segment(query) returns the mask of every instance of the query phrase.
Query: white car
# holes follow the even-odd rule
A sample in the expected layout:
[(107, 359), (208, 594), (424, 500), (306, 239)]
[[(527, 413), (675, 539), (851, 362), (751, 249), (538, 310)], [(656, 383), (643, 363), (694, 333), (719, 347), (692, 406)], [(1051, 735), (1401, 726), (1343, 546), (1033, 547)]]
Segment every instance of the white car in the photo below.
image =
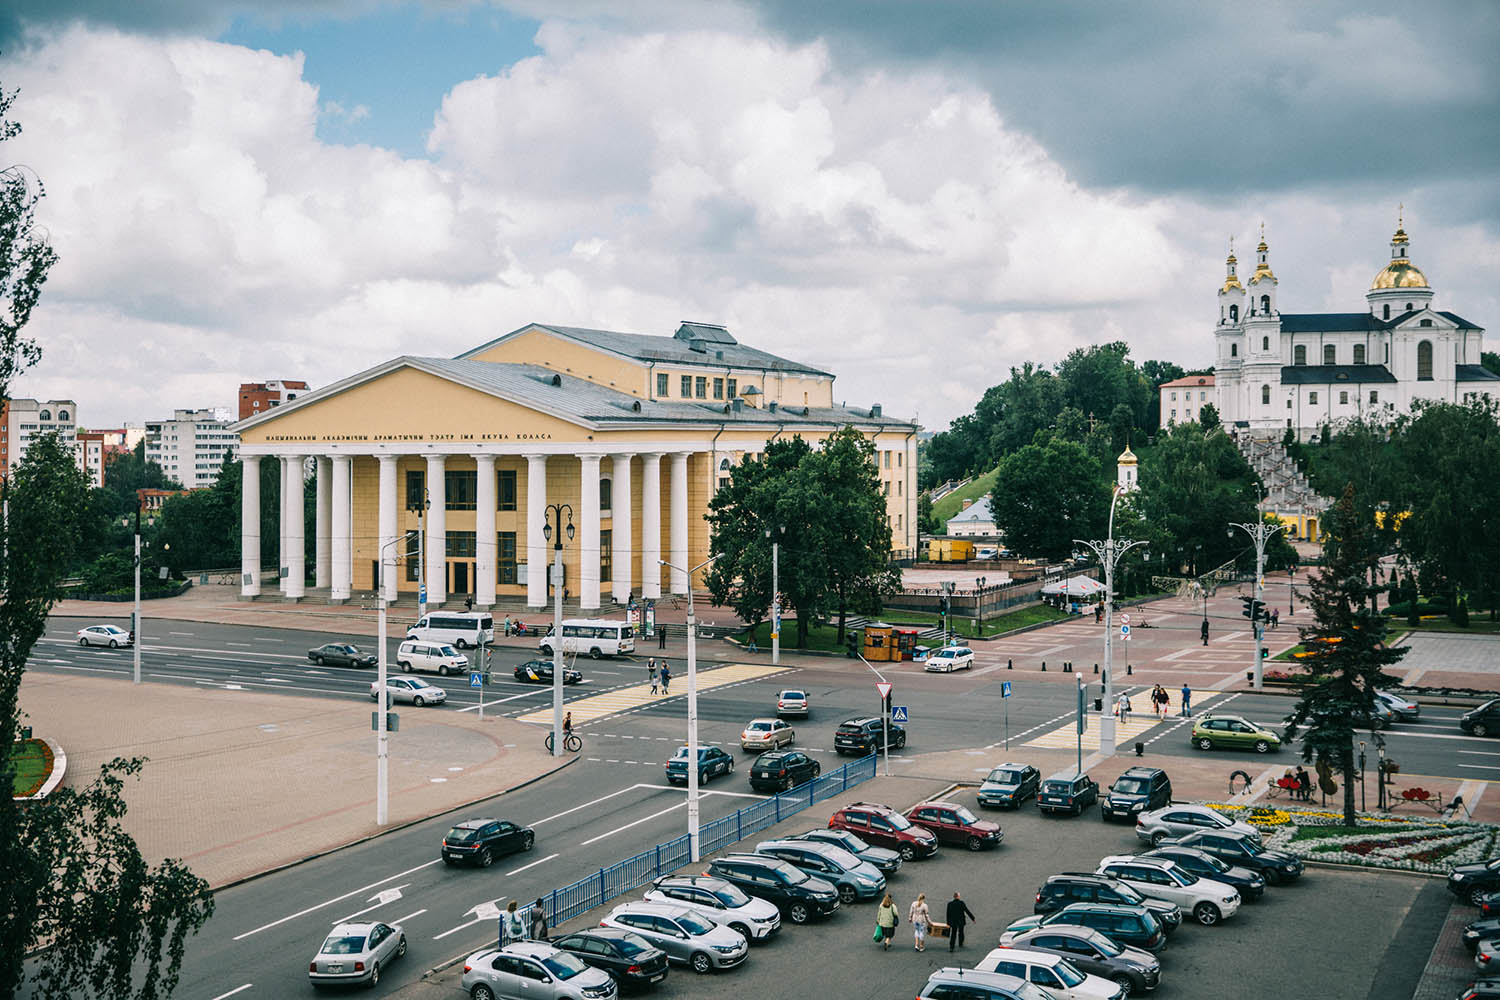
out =
[(973, 653), (970, 648), (962, 646), (947, 646), (929, 654), (925, 661), (924, 669), (928, 672), (952, 672), (956, 670), (962, 670), (973, 669)]
[(1097, 870), (1098, 874), (1110, 876), (1124, 882), (1145, 896), (1177, 904), (1181, 909), (1191, 911), (1200, 924), (1207, 926), (1216, 924), (1237, 912), (1241, 901), (1238, 891), (1227, 884), (1201, 877), (1164, 858), (1124, 855), (1103, 858)]
[(351, 922), (334, 926), (309, 964), (309, 980), (315, 988), (338, 984), (359, 983), (373, 988), (379, 983), (383, 966), (403, 957), (407, 950), (407, 942), (401, 925), (376, 922)]
[(114, 625), (92, 625), (79, 630), (76, 637), (80, 646), (106, 646), (110, 648), (115, 648), (133, 645), (131, 633)]
[(667, 876), (657, 880), (644, 897), (644, 901), (685, 907), (739, 933), (749, 941), (764, 941), (777, 932), (781, 924), (780, 913), (775, 904), (747, 894), (734, 884), (711, 876)]
[(779, 692), (777, 703), (777, 717), (795, 715), (807, 718), (810, 710), (808, 696), (805, 690), (790, 689)]
[[(417, 677), (398, 677), (388, 679), (386, 686), (389, 701), (409, 702), (417, 708), (429, 704), (442, 704), (446, 699), (446, 690)], [(370, 693), (373, 701), (379, 701), (379, 682), (372, 682)]]
[(1045, 988), (1048, 995), (1058, 1000), (1118, 1000), (1128, 995), (1128, 989), (1108, 979), (1084, 973), (1062, 956), (1055, 953), (1008, 947), (1000, 947), (992, 950), (975, 966), (977, 970), (1011, 975)]
[(796, 736), (794, 728), (779, 718), (761, 718), (752, 720), (743, 730), (740, 738), (742, 749), (755, 752), (763, 752), (792, 746), (795, 742)]
[(1257, 845), (1263, 840), (1259, 829), (1241, 821), (1232, 820), (1207, 806), (1185, 804), (1168, 806), (1137, 815), (1136, 836), (1156, 847), (1165, 840), (1188, 835), (1195, 832), (1230, 833), (1247, 837)]

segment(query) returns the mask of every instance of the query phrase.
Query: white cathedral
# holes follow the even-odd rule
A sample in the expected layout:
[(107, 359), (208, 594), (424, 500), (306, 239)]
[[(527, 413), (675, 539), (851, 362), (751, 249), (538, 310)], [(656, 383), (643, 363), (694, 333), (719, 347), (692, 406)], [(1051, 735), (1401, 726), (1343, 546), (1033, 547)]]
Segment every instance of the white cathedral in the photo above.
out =
[(1432, 309), (1433, 291), (1423, 273), (1408, 259), (1409, 238), (1400, 225), (1391, 239), (1391, 261), (1376, 275), (1366, 296), (1366, 312), (1281, 314), (1277, 301), (1277, 279), (1270, 268), (1264, 236), (1256, 249), (1256, 267), (1245, 288), (1236, 274), (1237, 261), (1232, 250), (1226, 262), (1227, 274), (1219, 293), (1220, 312), (1215, 333), (1216, 347), (1215, 386), (1220, 419), (1228, 426), (1256, 436), (1279, 436), (1292, 427), (1302, 441), (1314, 436), (1321, 426), (1356, 417), (1406, 411), (1416, 398), (1462, 402), (1477, 394), (1500, 398), (1500, 377), (1480, 366), (1484, 330), (1454, 313)]

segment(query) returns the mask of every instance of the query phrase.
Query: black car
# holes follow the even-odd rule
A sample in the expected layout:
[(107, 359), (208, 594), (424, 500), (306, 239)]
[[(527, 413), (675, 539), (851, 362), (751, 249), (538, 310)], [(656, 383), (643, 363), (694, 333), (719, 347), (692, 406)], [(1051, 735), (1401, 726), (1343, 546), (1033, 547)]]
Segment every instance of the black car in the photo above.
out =
[(1161, 768), (1137, 766), (1129, 768), (1121, 774), (1100, 801), (1101, 817), (1106, 821), (1118, 817), (1130, 819), (1144, 812), (1168, 806), (1172, 800), (1172, 787), (1170, 779)]
[(1160, 982), (1160, 961), (1150, 952), (1117, 943), (1105, 934), (1084, 926), (1049, 926), (1024, 933), (1012, 939), (1010, 948), (1041, 951), (1061, 955), (1084, 973), (1109, 979), (1135, 995), (1156, 989)]
[(1475, 708), (1459, 717), (1459, 725), (1461, 730), (1468, 734), (1481, 737), (1500, 733), (1500, 699), (1495, 699)]
[(840, 829), (815, 828), (806, 832), (790, 836), (784, 839), (815, 841), (832, 844), (843, 848), (862, 860), (874, 866), (884, 875), (888, 876), (901, 869), (903, 862), (900, 852), (871, 845), (854, 833)]
[[(533, 659), (519, 664), (514, 671), (515, 679), (524, 683), (533, 683), (552, 684), (554, 680), (554, 663), (549, 660)], [(564, 668), (563, 681), (566, 686), (582, 682), (583, 676), (580, 671)]]
[(1447, 882), (1449, 890), (1460, 897), (1478, 906), (1481, 896), (1500, 890), (1500, 857), (1481, 863), (1455, 866), (1450, 873)]
[(1160, 857), (1172, 861), (1181, 868), (1197, 876), (1226, 884), (1236, 889), (1246, 902), (1257, 900), (1265, 893), (1266, 880), (1261, 874), (1239, 865), (1232, 865), (1211, 854), (1195, 848), (1179, 846), (1167, 846), (1147, 852), (1146, 857)]
[(1165, 929), (1152, 910), (1142, 906), (1100, 903), (1072, 903), (1059, 910), (1037, 918), (1025, 918), (1016, 929), (1018, 934), (1036, 927), (1084, 926), (1097, 930), (1119, 944), (1154, 952), (1165, 947), (1167, 940)]
[(1226, 831), (1200, 831), (1174, 839), (1164, 840), (1158, 847), (1180, 846), (1196, 848), (1216, 857), (1228, 864), (1248, 869), (1259, 874), (1271, 885), (1280, 884), (1300, 877), (1304, 871), (1303, 860), (1287, 852), (1262, 847), (1242, 834)]
[(805, 783), (819, 776), (821, 772), (821, 764), (804, 752), (796, 750), (783, 750), (763, 753), (754, 760), (750, 768), (749, 783), (753, 790), (785, 790)]
[(803, 924), (813, 917), (830, 915), (840, 907), (838, 890), (828, 881), (809, 875), (786, 861), (758, 855), (731, 854), (710, 863), (708, 874), (731, 882), (748, 894), (772, 902), (793, 924)]
[(1044, 813), (1066, 812), (1076, 816), (1081, 814), (1083, 810), (1094, 805), (1099, 798), (1098, 785), (1088, 775), (1069, 770), (1052, 775), (1042, 783), (1037, 799), (1038, 809)]
[(864, 756), (885, 748), (887, 738), (890, 749), (900, 749), (906, 746), (906, 732), (903, 727), (890, 723), (883, 723), (880, 717), (866, 717), (847, 720), (836, 729), (834, 741), (836, 752), (841, 755), (848, 754)]
[(1463, 939), (1466, 948), (1471, 951), (1476, 950), (1479, 941), (1500, 939), (1500, 918), (1492, 917), (1484, 917), (1471, 922), (1465, 928)]
[(668, 974), (668, 955), (638, 935), (622, 928), (597, 927), (582, 929), (550, 942), (554, 947), (572, 954), (590, 966), (609, 973), (622, 988), (644, 989), (664, 980)]
[(344, 643), (329, 643), (308, 651), (307, 656), (310, 662), (321, 665), (341, 666), (359, 668), (376, 667), (378, 659), (377, 654), (363, 654), (356, 645)]
[(1171, 932), (1181, 925), (1182, 917), (1180, 907), (1170, 902), (1146, 897), (1133, 887), (1115, 878), (1100, 874), (1071, 872), (1050, 876), (1038, 890), (1034, 903), (1034, 913), (1041, 914), (1051, 913), (1075, 902), (1095, 902), (1142, 906), (1152, 911), (1162, 923), (1164, 930)]
[(468, 861), (487, 868), (498, 855), (531, 850), (536, 836), (531, 828), (491, 818), (482, 818), (462, 822), (451, 828), (442, 841), (442, 858), (447, 865)]
[(1027, 797), (1033, 797), (1038, 793), (1041, 780), (1040, 771), (1035, 766), (1018, 763), (1004, 763), (993, 768), (984, 780), (977, 793), (977, 799), (980, 806), (1000, 808), (1007, 807), (1018, 809)]

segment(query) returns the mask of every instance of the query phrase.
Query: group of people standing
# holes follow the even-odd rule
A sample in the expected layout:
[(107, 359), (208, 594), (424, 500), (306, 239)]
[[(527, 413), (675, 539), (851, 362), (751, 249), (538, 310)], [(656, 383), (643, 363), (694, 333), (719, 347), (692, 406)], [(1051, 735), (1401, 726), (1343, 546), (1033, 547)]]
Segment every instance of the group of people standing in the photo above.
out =
[(540, 941), (548, 941), (549, 930), (541, 897), (537, 898), (529, 908), (529, 922), (519, 909), (517, 901), (511, 899), (501, 919), (501, 945), (527, 940)]
[(651, 686), (650, 694), (669, 694), (670, 681), (672, 676), (667, 659), (650, 657), (647, 663), (648, 676)]
[[(1170, 710), (1170, 695), (1161, 684), (1154, 684), (1148, 696), (1151, 703), (1153, 713), (1160, 719), (1168, 718)], [(1128, 722), (1132, 707), (1128, 693), (1122, 692), (1116, 701), (1115, 712), (1122, 722)], [(1191, 701), (1192, 691), (1188, 684), (1184, 683), (1180, 692), (1181, 701), (1179, 715), (1184, 718), (1191, 714)]]
[[(978, 919), (962, 899), (959, 892), (955, 892), (952, 899), (946, 904), (944, 915), (946, 919), (950, 952), (964, 945), (966, 922)], [(925, 951), (926, 940), (933, 927), (931, 912), (924, 893), (919, 893), (908, 909), (908, 919), (912, 926), (914, 938), (914, 951)], [(894, 938), (895, 930), (900, 923), (896, 904), (891, 894), (886, 893), (877, 911), (877, 927), (874, 940), (888, 951)]]

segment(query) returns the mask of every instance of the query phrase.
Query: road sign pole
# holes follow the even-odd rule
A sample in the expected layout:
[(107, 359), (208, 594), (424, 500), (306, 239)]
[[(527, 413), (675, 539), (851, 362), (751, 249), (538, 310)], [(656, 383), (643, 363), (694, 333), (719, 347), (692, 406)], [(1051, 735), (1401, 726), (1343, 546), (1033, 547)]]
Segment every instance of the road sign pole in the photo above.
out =
[(1008, 754), (1009, 733), (1008, 730), (1008, 698), (1005, 701), (1005, 711), (1004, 715), (1005, 719), (1004, 723), (1005, 741), (1005, 748)]
[(883, 750), (885, 766), (884, 773), (886, 777), (890, 776), (889, 752), (889, 719), (886, 707), (889, 701), (893, 685), (887, 682), (881, 682), (876, 685), (880, 700), (880, 709), (882, 724)]

